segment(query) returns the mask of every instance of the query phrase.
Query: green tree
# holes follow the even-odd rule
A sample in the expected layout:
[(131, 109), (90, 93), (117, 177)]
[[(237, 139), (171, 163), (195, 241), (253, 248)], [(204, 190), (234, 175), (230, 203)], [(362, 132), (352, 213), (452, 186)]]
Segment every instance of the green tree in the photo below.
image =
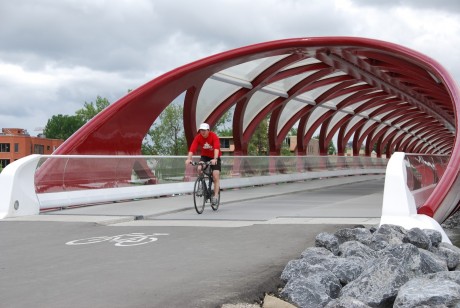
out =
[(249, 142), (248, 149), (248, 155), (261, 156), (268, 155), (267, 151), (268, 149), (268, 117), (261, 121), (256, 129)]
[(69, 137), (82, 126), (85, 124), (84, 120), (78, 116), (72, 116), (59, 114), (51, 117), (48, 121), (45, 127), (43, 132), (47, 138), (56, 139), (62, 139), (66, 140)]
[(214, 128), (214, 130), (218, 136), (232, 136), (233, 134), (231, 124), (233, 116), (233, 110), (228, 110), (219, 120), (216, 124)]
[(92, 118), (105, 108), (110, 105), (109, 101), (105, 98), (103, 98), (99, 96), (97, 96), (96, 101), (95, 103), (91, 102), (89, 103), (85, 102), (84, 107), (80, 109), (75, 112), (76, 116), (80, 117), (83, 119), (85, 123), (92, 119)]
[(287, 142), (283, 142), (281, 148), (280, 152), (281, 156), (291, 156), (292, 154), (290, 150), (290, 146)]
[[(330, 140), (327, 151), (328, 155), (333, 155), (337, 153), (336, 147), (335, 146), (332, 140)], [(314, 139), (318, 139), (319, 141), (319, 135), (313, 137)]]
[(176, 104), (171, 104), (163, 111), (148, 133), (151, 140), (150, 142), (144, 141), (142, 148), (142, 153), (146, 155), (187, 155), (187, 146), (183, 126), (183, 107)]
[(48, 121), (43, 132), (47, 138), (60, 139), (66, 139), (69, 137), (82, 126), (110, 104), (108, 100), (99, 96), (97, 96), (95, 103), (91, 102), (89, 103), (85, 102), (84, 107), (76, 111), (74, 116), (64, 115), (60, 114), (52, 116)]
[[(286, 141), (282, 143), (281, 150), (281, 155), (284, 156), (289, 156), (293, 155), (293, 154), (290, 149), (290, 138), (292, 136), (297, 136), (297, 128), (293, 127), (294, 128), (291, 128), (288, 134), (285, 139)], [(288, 139), (289, 141), (287, 141)]]
[(333, 155), (337, 153), (336, 147), (335, 146), (332, 140), (330, 140), (328, 147), (328, 155)]
[(229, 137), (233, 136), (233, 132), (232, 128), (224, 128), (226, 129), (221, 129), (215, 133), (219, 136), (225, 137), (223, 136)]

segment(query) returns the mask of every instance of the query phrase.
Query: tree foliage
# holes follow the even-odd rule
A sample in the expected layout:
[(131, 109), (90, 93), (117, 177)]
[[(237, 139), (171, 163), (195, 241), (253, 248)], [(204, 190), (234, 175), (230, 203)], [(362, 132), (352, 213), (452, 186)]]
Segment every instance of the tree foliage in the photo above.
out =
[[(188, 149), (183, 126), (183, 106), (176, 104), (170, 104), (162, 113), (149, 131), (147, 136), (142, 145), (142, 153), (145, 155), (185, 155), (188, 153)], [(222, 116), (213, 128), (217, 135), (222, 136), (232, 136), (232, 129), (229, 124), (232, 120), (233, 114), (231, 110), (229, 110)]]
[(144, 141), (142, 148), (142, 153), (148, 155), (185, 155), (188, 151), (183, 125), (183, 107), (176, 104), (170, 104), (160, 115), (158, 121), (157, 120), (147, 134), (151, 138), (150, 142)]
[(263, 156), (268, 155), (268, 117), (261, 121), (251, 137), (248, 146), (248, 155), (257, 156)]
[(85, 124), (84, 120), (78, 116), (72, 116), (59, 114), (57, 115), (53, 115), (48, 121), (44, 129), (44, 133), (47, 138), (56, 139), (62, 139), (66, 140), (68, 138), (76, 131)]
[(330, 140), (328, 147), (328, 155), (335, 155), (337, 152), (336, 148), (332, 140)]
[(283, 142), (281, 147), (280, 154), (283, 156), (291, 156), (295, 154), (290, 150), (290, 137), (293, 136), (297, 136), (298, 129), (296, 127), (292, 127), (289, 132), (287, 136), (286, 135), (286, 140), (289, 140), (289, 142)]
[(233, 111), (229, 110), (219, 119), (215, 126), (214, 130), (218, 136), (233, 136), (233, 132), (231, 124), (232, 122), (233, 115)]
[(85, 102), (84, 107), (80, 109), (75, 112), (76, 116), (77, 116), (84, 120), (85, 123), (92, 119), (97, 114), (111, 104), (109, 102), (106, 98), (103, 98), (99, 96), (97, 96), (96, 101), (95, 103), (91, 102), (89, 103)]
[(105, 98), (97, 96), (95, 103), (91, 102), (89, 103), (85, 102), (84, 107), (76, 111), (74, 116), (68, 115), (61, 115), (63, 114), (54, 115), (49, 119), (44, 129), (43, 133), (47, 138), (58, 139), (66, 139), (69, 137), (87, 122), (93, 118), (97, 114), (105, 108), (110, 105), (109, 101)]
[[(333, 155), (337, 153), (336, 147), (335, 146), (332, 140), (331, 139), (328, 145), (327, 154), (329, 155)], [(318, 139), (319, 141), (319, 135), (313, 137), (314, 139)]]

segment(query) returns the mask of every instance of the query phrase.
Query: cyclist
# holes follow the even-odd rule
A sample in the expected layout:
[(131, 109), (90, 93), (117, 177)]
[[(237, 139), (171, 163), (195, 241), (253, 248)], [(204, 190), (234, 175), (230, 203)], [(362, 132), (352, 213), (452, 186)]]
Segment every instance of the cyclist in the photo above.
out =
[[(187, 160), (185, 162), (186, 165), (190, 164), (192, 160), (192, 156), (197, 150), (199, 146), (201, 149), (201, 154), (200, 161), (206, 162), (211, 161), (211, 166), (214, 184), (214, 195), (212, 199), (213, 205), (217, 204), (220, 185), (221, 159), (220, 142), (219, 137), (215, 133), (210, 131), (210, 126), (206, 123), (201, 123), (199, 129), (199, 133), (195, 137), (190, 147)], [(201, 173), (201, 165), (197, 168)]]

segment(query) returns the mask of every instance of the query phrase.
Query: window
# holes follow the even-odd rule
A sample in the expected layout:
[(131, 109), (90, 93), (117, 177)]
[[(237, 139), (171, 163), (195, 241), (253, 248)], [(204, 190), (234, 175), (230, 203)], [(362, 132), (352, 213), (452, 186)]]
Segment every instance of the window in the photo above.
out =
[(284, 140), (284, 143), (289, 147), (290, 147), (290, 143), (291, 139), (288, 135)]
[(47, 149), (47, 151), (50, 151), (50, 146), (48, 144)]
[(226, 148), (224, 149), (230, 148), (230, 140), (228, 139), (220, 139), (220, 147), (222, 148)]
[(2, 168), (5, 168), (10, 162), (10, 160), (8, 159), (0, 159), (0, 164)]
[(44, 145), (34, 144), (34, 154), (44, 154)]
[(14, 146), (14, 152), (17, 153), (19, 152), (19, 143), (15, 143)]
[(10, 144), (8, 143), (0, 143), (0, 152), (10, 152)]

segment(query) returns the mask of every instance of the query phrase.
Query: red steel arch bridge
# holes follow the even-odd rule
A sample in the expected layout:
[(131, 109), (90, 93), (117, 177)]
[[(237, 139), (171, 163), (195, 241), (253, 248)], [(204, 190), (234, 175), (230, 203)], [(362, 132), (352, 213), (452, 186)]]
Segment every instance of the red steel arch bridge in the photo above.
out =
[[(452, 76), (435, 60), (409, 48), (384, 41), (353, 37), (313, 37), (287, 39), (256, 44), (227, 51), (187, 64), (162, 75), (139, 87), (105, 109), (67, 140), (55, 153), (59, 155), (139, 155), (142, 142), (150, 127), (166, 107), (180, 97), (183, 101), (184, 111), (183, 120), (187, 141), (190, 145), (200, 123), (206, 122), (213, 126), (229, 110), (233, 108), (232, 129), (236, 155), (246, 155), (250, 138), (261, 121), (269, 116), (269, 156), (278, 156), (283, 142), (292, 127), (297, 127), (297, 156), (306, 155), (307, 142), (318, 133), (320, 154), (327, 155), (327, 146), (334, 137), (337, 141), (338, 156), (344, 156), (346, 144), (352, 140), (353, 155), (358, 156), (362, 147), (368, 157), (375, 148), (377, 157), (389, 157), (395, 152), (412, 153), (447, 157), (437, 176), (437, 184), (416, 211), (442, 221), (456, 211), (460, 198), (457, 192), (459, 187), (458, 170), (460, 155), (460, 148), (456, 137), (459, 126), (459, 90)], [(40, 174), (35, 180), (40, 182)]]

